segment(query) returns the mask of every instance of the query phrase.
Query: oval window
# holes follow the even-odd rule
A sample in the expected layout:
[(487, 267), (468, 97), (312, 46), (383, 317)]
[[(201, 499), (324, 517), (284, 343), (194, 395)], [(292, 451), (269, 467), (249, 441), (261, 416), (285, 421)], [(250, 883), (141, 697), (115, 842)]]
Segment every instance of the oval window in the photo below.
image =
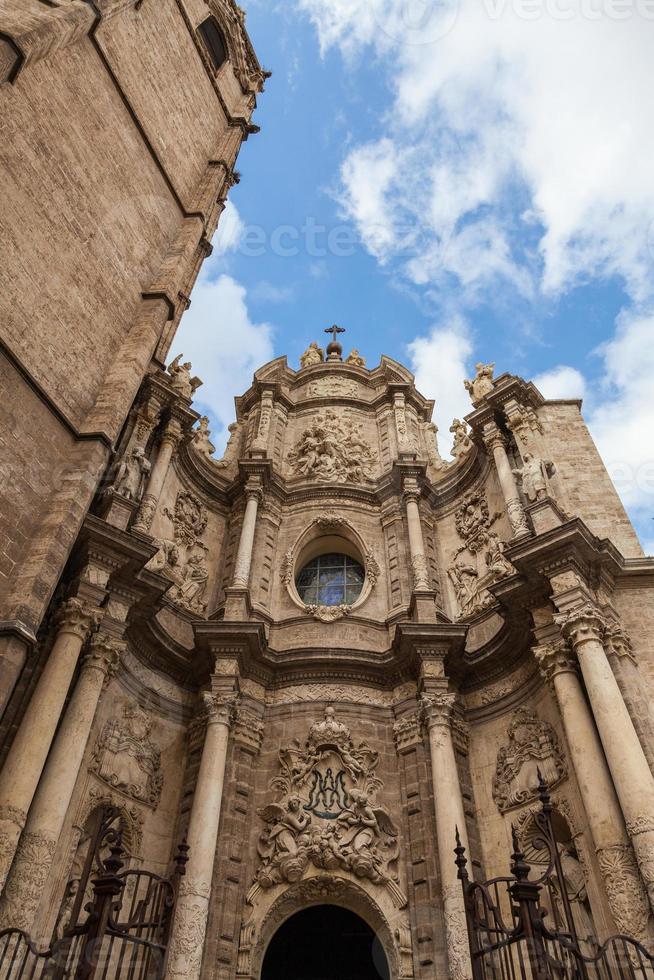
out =
[(351, 605), (359, 598), (363, 588), (365, 577), (365, 570), (359, 562), (347, 555), (338, 553), (322, 554), (308, 562), (296, 576), (296, 586), (299, 596), (306, 605), (328, 606)]

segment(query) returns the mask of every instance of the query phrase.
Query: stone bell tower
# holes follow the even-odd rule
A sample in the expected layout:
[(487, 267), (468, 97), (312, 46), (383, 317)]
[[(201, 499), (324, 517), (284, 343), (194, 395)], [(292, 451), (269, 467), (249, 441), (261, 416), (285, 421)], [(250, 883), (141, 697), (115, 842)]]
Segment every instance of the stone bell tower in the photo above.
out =
[(61, 918), (92, 814), (110, 804), (119, 815), (129, 863), (169, 874), (177, 841), (186, 838), (189, 864), (177, 895), (166, 976), (188, 980), (273, 980), (286, 974), (470, 980), (471, 969), (462, 894), (454, 860), (456, 829), (478, 880), (506, 874), (513, 828), (520, 846), (538, 866), (538, 773), (549, 782), (557, 840), (565, 851), (572, 911), (580, 933), (600, 940), (619, 930), (652, 945), (654, 825), (654, 724), (651, 708), (654, 561), (645, 558), (587, 431), (577, 401), (547, 401), (532, 383), (481, 364), (470, 382), (471, 413), (452, 424), (453, 459), (441, 458), (430, 402), (418, 391), (408, 369), (387, 356), (370, 369), (356, 350), (344, 357), (337, 327), (326, 350), (313, 341), (295, 369), (283, 356), (261, 367), (239, 398), (226, 452), (216, 459), (207, 423), (191, 407), (198, 380), (181, 358), (146, 375), (122, 431), (114, 458), (72, 549), (40, 639), (40, 667), (21, 709), (0, 781), (3, 874), (0, 923), (18, 922), (45, 942)]

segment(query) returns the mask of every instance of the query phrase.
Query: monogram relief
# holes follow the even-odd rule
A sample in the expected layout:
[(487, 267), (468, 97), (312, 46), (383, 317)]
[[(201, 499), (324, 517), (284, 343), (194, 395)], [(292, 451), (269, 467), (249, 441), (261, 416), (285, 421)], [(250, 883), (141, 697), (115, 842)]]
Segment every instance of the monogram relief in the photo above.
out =
[(392, 869), (398, 857), (398, 830), (385, 807), (378, 804), (375, 798), (384, 783), (374, 774), (379, 762), (379, 754), (363, 741), (356, 747), (346, 726), (337, 720), (334, 709), (328, 706), (323, 720), (312, 725), (304, 745), (297, 742), (279, 750), (280, 773), (270, 785), (278, 793), (278, 799), (259, 809), (258, 813), (265, 825), (260, 836), (258, 850), (261, 862), (255, 877), (259, 887), (268, 888), (282, 882), (298, 882), (310, 865), (329, 871), (346, 870), (358, 877), (387, 887), (399, 908), (407, 902), (397, 886), (397, 875)]
[(499, 749), (495, 775), (493, 779), (492, 793), (498, 809), (502, 812), (536, 798), (538, 790), (538, 770), (550, 787), (555, 787), (568, 773), (561, 748), (552, 726), (525, 708), (519, 708), (508, 728), (508, 741)]

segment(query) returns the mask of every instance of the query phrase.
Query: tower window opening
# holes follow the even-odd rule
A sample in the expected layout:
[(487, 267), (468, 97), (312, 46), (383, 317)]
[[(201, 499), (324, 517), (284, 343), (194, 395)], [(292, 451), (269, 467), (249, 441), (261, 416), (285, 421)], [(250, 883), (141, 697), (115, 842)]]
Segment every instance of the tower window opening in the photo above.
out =
[(214, 70), (218, 71), (227, 60), (228, 56), (227, 49), (223, 34), (216, 21), (213, 17), (209, 17), (199, 25), (198, 30), (210, 57)]
[(338, 553), (331, 553), (318, 556), (306, 564), (299, 573), (296, 579), (296, 586), (299, 596), (305, 604), (326, 606), (351, 605), (357, 600), (362, 591), (365, 578), (365, 570), (356, 560), (347, 555)]

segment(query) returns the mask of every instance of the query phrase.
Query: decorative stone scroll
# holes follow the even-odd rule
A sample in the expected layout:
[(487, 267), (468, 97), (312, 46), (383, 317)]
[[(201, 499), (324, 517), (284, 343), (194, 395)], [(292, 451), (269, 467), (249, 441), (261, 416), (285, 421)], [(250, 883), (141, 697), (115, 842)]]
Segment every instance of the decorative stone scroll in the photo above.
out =
[(147, 713), (136, 704), (128, 704), (123, 707), (122, 719), (111, 719), (104, 726), (96, 742), (89, 769), (100, 779), (113, 788), (134, 799), (156, 808), (160, 800), (163, 783), (160, 749), (150, 738), (152, 723)]
[(258, 814), (265, 824), (260, 836), (258, 850), (261, 862), (256, 874), (256, 882), (264, 889), (283, 882), (293, 883), (300, 880), (309, 866), (330, 871), (346, 870), (360, 878), (388, 888), (397, 907), (404, 907), (406, 901), (397, 884), (397, 874), (393, 869), (398, 857), (398, 830), (386, 808), (377, 803), (375, 797), (384, 784), (375, 773), (380, 755), (364, 742), (355, 747), (349, 729), (336, 719), (334, 709), (328, 706), (323, 720), (312, 725), (303, 747), (297, 741), (279, 751), (280, 774), (272, 780), (271, 787), (277, 794), (277, 800), (259, 809)]
[(536, 798), (538, 793), (539, 770), (551, 789), (567, 776), (567, 766), (557, 736), (550, 724), (539, 719), (536, 714), (523, 707), (516, 712), (507, 730), (508, 740), (498, 751), (496, 770), (493, 780), (492, 794), (499, 810), (503, 812)]
[(366, 484), (373, 481), (373, 467), (377, 460), (376, 455), (364, 438), (361, 425), (348, 414), (339, 415), (329, 408), (323, 413), (316, 415), (288, 456), (289, 465), (295, 474), (330, 483)]

